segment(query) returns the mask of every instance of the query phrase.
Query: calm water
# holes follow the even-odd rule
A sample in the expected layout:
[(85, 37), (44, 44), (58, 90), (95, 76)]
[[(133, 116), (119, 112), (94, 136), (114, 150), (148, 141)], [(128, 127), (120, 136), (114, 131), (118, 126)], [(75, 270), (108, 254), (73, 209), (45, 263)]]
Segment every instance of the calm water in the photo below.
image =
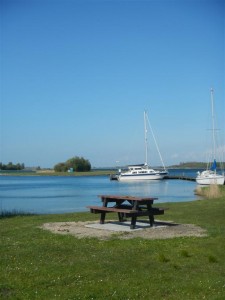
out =
[[(49, 213), (59, 213), (87, 211), (86, 205), (100, 205), (100, 200), (97, 195), (104, 194), (116, 194), (138, 196), (151, 196), (159, 198), (158, 202), (175, 202), (192, 201), (197, 199), (193, 192), (196, 187), (196, 182), (177, 180), (147, 181), (125, 183), (127, 182), (110, 181), (108, 176), (72, 177), (55, 177), (17, 176), (0, 176), (0, 211), (10, 211), (14, 210), (19, 211), (44, 214)], [(174, 175), (178, 173), (183, 175), (195, 177), (197, 171), (193, 170), (170, 170), (170, 175)]]

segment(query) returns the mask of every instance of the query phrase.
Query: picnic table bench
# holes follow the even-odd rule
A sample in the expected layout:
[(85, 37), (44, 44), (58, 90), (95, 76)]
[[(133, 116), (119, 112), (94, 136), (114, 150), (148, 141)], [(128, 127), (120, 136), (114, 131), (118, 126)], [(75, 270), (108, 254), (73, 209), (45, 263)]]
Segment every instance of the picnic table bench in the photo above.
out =
[[(154, 223), (154, 215), (160, 215), (164, 214), (165, 208), (152, 207), (152, 203), (159, 198), (137, 197), (130, 196), (110, 195), (101, 195), (97, 196), (100, 197), (102, 202), (102, 206), (87, 206), (90, 210), (90, 212), (96, 214), (100, 213), (100, 224), (104, 224), (105, 220), (106, 213), (118, 213), (119, 222), (123, 222), (127, 218), (131, 217), (131, 223), (130, 228), (135, 229), (137, 217), (144, 216), (149, 216), (149, 222), (152, 227)], [(116, 203), (112, 206), (108, 206), (109, 203)]]

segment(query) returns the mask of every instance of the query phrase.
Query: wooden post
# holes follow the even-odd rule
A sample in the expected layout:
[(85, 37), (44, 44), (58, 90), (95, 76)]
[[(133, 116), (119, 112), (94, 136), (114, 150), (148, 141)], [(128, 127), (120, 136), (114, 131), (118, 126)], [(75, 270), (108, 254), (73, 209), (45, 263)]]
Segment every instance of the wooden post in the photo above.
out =
[(136, 216), (132, 216), (131, 221), (130, 229), (135, 229), (136, 223), (136, 219), (137, 217)]
[(100, 224), (104, 224), (105, 221), (105, 217), (106, 213), (105, 212), (101, 212), (100, 223)]
[(149, 214), (149, 219), (150, 227), (153, 227), (154, 223), (154, 216), (152, 213), (150, 216)]

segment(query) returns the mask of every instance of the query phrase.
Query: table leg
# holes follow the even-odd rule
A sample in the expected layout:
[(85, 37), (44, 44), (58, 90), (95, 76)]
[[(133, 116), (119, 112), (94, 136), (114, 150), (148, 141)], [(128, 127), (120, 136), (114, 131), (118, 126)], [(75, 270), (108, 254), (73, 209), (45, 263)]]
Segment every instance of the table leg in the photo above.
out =
[(135, 229), (136, 224), (136, 220), (137, 218), (138, 217), (134, 216), (131, 218), (131, 222), (130, 229)]
[(125, 221), (124, 217), (124, 213), (118, 213), (119, 222), (124, 222)]
[(103, 207), (107, 207), (108, 202), (107, 201), (104, 197), (102, 200), (103, 204)]
[(152, 214), (153, 215), (149, 215), (149, 219), (150, 227), (153, 227), (154, 223), (154, 215)]
[(102, 212), (100, 218), (100, 224), (104, 224), (105, 218), (106, 213), (104, 212)]
[(139, 207), (138, 201), (134, 201), (133, 204), (133, 208), (134, 210), (138, 210), (138, 205)]

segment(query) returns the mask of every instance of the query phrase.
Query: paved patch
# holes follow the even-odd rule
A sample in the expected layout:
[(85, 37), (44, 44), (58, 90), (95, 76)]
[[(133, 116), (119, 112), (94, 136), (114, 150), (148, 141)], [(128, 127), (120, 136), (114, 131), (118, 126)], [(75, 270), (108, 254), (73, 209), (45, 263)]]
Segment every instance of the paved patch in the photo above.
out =
[(131, 222), (129, 221), (122, 222), (112, 221), (108, 221), (103, 224), (97, 223), (93, 223), (85, 225), (85, 227), (89, 228), (107, 230), (111, 231), (126, 232), (130, 232), (139, 231), (148, 228), (152, 229), (161, 228), (168, 226), (170, 225), (168, 224), (156, 221), (153, 227), (150, 227), (149, 223), (145, 222), (136, 222), (136, 228), (134, 229), (130, 229), (130, 226)]

